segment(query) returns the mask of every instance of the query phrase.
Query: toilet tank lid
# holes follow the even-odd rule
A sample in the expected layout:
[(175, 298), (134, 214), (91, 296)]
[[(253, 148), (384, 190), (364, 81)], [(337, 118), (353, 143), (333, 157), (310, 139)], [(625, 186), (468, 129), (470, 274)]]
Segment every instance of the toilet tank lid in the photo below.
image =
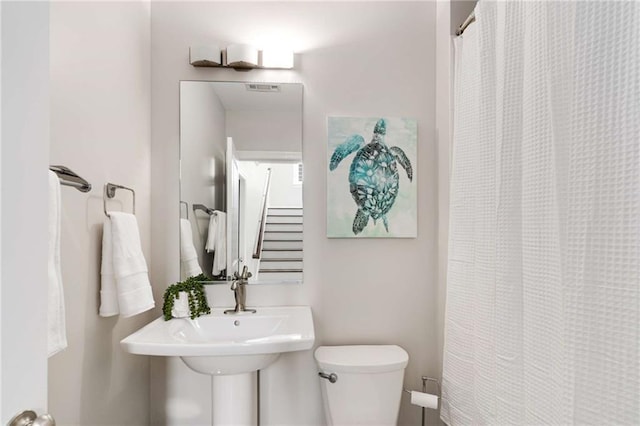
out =
[(315, 358), (320, 368), (329, 372), (373, 373), (377, 373), (395, 371), (404, 369), (408, 362), (408, 355), (406, 351), (400, 347), (395, 345), (357, 345), (353, 346), (322, 346), (317, 348), (315, 352)]

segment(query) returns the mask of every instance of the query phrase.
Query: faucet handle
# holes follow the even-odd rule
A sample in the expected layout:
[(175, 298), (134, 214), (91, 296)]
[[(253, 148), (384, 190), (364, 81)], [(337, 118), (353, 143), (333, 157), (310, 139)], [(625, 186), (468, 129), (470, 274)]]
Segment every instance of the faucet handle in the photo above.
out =
[(251, 272), (248, 271), (248, 268), (246, 264), (243, 268), (242, 273), (242, 274), (240, 277), (241, 279), (246, 280), (252, 276)]

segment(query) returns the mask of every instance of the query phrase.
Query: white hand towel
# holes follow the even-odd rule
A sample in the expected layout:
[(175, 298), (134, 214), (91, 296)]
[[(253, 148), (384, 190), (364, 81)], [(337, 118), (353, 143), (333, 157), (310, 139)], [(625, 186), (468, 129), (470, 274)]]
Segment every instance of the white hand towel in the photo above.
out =
[(49, 236), (48, 275), (48, 354), (49, 358), (67, 347), (65, 320), (65, 312), (63, 288), (60, 263), (60, 237), (61, 229), (60, 225), (61, 215), (60, 183), (56, 174), (49, 170), (49, 225), (48, 232)]
[(198, 262), (198, 258), (196, 250), (194, 246), (191, 224), (188, 219), (180, 219), (180, 242), (181, 240), (180, 251), (182, 270), (185, 279), (186, 278), (202, 274), (202, 270)]
[(101, 300), (99, 315), (105, 317), (116, 315), (119, 313), (117, 290), (116, 281), (114, 273), (112, 239), (112, 228), (110, 218), (106, 217), (104, 220), (102, 246), (101, 281), (101, 288), (100, 292)]
[[(106, 282), (102, 283), (101, 295), (106, 298), (102, 303), (105, 307), (104, 311), (108, 315), (103, 315), (103, 306), (101, 305), (100, 314), (105, 316), (114, 315), (113, 308), (117, 302), (118, 312), (124, 317), (129, 317), (151, 309), (155, 306), (151, 286), (148, 278), (146, 261), (142, 252), (137, 223), (135, 216), (131, 214), (120, 212), (109, 212), (111, 233), (108, 232), (109, 225), (103, 235), (103, 250), (111, 245), (112, 265), (112, 275), (108, 263), (108, 254), (103, 253), (103, 279), (106, 275)], [(110, 275), (115, 276), (115, 292), (118, 298), (114, 301), (110, 279)], [(112, 238), (110, 242), (104, 239)]]
[(214, 276), (218, 275), (227, 268), (226, 247), (226, 213), (218, 211), (214, 214), (217, 216), (214, 244), (214, 258), (212, 272)]
[(209, 254), (215, 250), (215, 246), (216, 236), (218, 228), (218, 215), (214, 213), (210, 215), (209, 219), (209, 223), (207, 239), (205, 249)]

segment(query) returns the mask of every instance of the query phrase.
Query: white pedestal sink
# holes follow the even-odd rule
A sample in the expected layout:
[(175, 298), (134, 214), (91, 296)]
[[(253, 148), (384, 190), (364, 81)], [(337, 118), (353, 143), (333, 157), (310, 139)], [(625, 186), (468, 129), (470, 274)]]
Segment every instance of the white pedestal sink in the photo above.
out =
[(307, 306), (292, 306), (288, 307), (259, 307), (256, 314), (223, 315), (224, 309), (212, 309), (212, 314), (194, 319), (173, 319), (169, 321), (159, 318), (122, 340), (121, 344), (126, 351), (134, 354), (162, 356), (178, 356), (194, 371), (213, 376), (212, 425), (254, 425), (256, 387), (255, 372), (271, 364), (284, 352), (307, 350), (313, 346), (315, 338), (311, 309)]

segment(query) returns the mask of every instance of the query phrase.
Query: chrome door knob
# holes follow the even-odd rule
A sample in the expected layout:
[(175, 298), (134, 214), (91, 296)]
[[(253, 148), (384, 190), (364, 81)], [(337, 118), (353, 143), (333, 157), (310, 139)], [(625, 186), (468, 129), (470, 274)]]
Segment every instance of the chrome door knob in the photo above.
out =
[(36, 412), (29, 410), (27, 410), (20, 413), (15, 416), (8, 422), (7, 426), (30, 426), (37, 417)]
[(35, 419), (31, 425), (32, 426), (56, 426), (56, 423), (54, 417), (49, 414), (42, 414)]
[(6, 426), (56, 426), (55, 418), (49, 414), (45, 414), (38, 416), (34, 411), (30, 410), (26, 410), (12, 418)]

